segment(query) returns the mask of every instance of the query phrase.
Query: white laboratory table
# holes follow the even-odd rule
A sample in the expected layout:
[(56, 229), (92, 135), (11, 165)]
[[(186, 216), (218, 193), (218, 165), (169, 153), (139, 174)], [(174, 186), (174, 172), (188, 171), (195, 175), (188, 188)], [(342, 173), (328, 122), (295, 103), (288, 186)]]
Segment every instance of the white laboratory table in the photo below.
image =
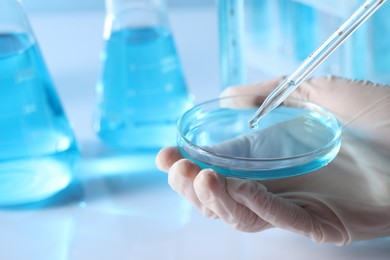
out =
[[(260, 233), (250, 234), (239, 232), (220, 221), (206, 219), (169, 188), (166, 174), (159, 172), (154, 165), (155, 152), (132, 154), (121, 154), (110, 151), (96, 138), (91, 129), (94, 101), (94, 88), (100, 71), (99, 54), (101, 50), (104, 13), (98, 10), (89, 12), (45, 13), (31, 13), (30, 19), (66, 112), (73, 125), (82, 150), (82, 159), (76, 175), (75, 183), (52, 199), (34, 206), (20, 209), (0, 209), (0, 260), (7, 260), (33, 260), (136, 259), (313, 259), (319, 260), (326, 259), (390, 259), (390, 240), (382, 239), (340, 247), (329, 245), (319, 245), (304, 237), (278, 229), (271, 229)], [(185, 9), (170, 9), (170, 20), (190, 89), (198, 102), (216, 97), (219, 92), (216, 18), (213, 9)]]

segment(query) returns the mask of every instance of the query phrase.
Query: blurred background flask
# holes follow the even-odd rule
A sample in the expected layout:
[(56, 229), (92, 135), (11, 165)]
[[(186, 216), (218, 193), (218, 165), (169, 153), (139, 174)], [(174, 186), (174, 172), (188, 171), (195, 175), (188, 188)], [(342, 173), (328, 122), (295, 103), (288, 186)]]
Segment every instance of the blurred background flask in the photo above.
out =
[(0, 0), (0, 7), (0, 206), (9, 206), (33, 202), (47, 198), (68, 186), (72, 179), (73, 171), (79, 155), (73, 132), (64, 113), (29, 23), (20, 1), (16, 0)]
[(192, 104), (191, 98), (187, 91), (185, 80), (168, 21), (166, 6), (164, 0), (105, 0), (107, 9), (104, 34), (105, 48), (101, 57), (102, 63), (101, 77), (97, 87), (98, 104), (94, 122), (94, 129), (105, 143), (114, 148), (125, 150), (149, 150), (175, 144), (176, 128), (176, 123), (181, 114), (187, 110)]

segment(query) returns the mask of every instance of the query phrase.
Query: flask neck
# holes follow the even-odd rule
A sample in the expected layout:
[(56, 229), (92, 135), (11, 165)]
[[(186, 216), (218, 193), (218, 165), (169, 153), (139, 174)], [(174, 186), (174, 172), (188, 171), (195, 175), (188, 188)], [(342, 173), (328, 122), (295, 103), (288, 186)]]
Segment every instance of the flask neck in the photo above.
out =
[(31, 27), (27, 16), (22, 5), (21, 1), (17, 0), (5, 0), (0, 2), (0, 33), (24, 33), (33, 36)]
[(164, 0), (107, 0), (105, 1), (106, 5), (106, 10), (108, 15), (114, 15), (121, 12), (125, 11), (129, 9), (138, 9), (136, 8), (143, 9), (147, 8), (151, 9), (160, 10), (164, 12), (166, 8), (166, 1)]
[(154, 27), (164, 27), (168, 28), (169, 26), (167, 14), (166, 4), (165, 0), (106, 0), (106, 17), (104, 33), (104, 36), (107, 40), (110, 36), (112, 31), (117, 31), (125, 28)]

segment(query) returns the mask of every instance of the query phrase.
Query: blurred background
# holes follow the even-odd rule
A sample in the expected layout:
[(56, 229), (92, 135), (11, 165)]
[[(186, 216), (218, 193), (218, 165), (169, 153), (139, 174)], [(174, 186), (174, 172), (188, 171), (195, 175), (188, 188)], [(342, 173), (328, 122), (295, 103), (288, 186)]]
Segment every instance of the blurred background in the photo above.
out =
[[(365, 0), (334, 0), (326, 1), (304, 0), (257, 0), (237, 1), (232, 0), (228, 1), (219, 1), (219, 23), (220, 51), (221, 57), (225, 57), (220, 64), (222, 69), (221, 77), (223, 86), (257, 82), (263, 77), (272, 77), (282, 75), (287, 75), (294, 71), (303, 60), (316, 50), (359, 6), (363, 4)], [(384, 84), (390, 84), (390, 51), (388, 47), (390, 43), (390, 21), (386, 18), (390, 10), (389, 4), (385, 4), (377, 12), (355, 31), (353, 35), (321, 65), (317, 69), (312, 75), (327, 75), (331, 74), (356, 79), (364, 79)]]
[[(1, 243), (0, 259), (225, 259), (307, 259), (315, 254), (317, 259), (389, 259), (388, 240), (358, 243), (346, 248), (315, 244), (310, 240), (292, 233), (276, 229), (268, 230), (260, 234), (249, 234), (238, 232), (221, 222), (207, 219), (171, 190), (167, 183), (167, 176), (156, 169), (154, 162), (156, 152), (128, 154), (110, 150), (99, 140), (92, 130), (92, 121), (95, 104), (95, 88), (101, 73), (101, 55), (104, 45), (103, 35), (105, 8), (103, 0), (59, 0), (55, 1), (39, 0), (23, 0), (25, 8), (46, 63), (81, 148), (82, 158), (73, 185), (36, 209), (3, 210), (0, 215)], [(217, 97), (222, 89), (230, 85), (251, 83), (289, 73), (342, 23), (363, 0), (228, 0), (224, 1), (202, 0), (168, 0), (168, 12), (171, 28), (190, 93), (195, 96), (195, 104)], [(316, 75), (332, 74), (390, 84), (390, 26), (388, 16), (390, 2), (383, 7), (316, 71)]]

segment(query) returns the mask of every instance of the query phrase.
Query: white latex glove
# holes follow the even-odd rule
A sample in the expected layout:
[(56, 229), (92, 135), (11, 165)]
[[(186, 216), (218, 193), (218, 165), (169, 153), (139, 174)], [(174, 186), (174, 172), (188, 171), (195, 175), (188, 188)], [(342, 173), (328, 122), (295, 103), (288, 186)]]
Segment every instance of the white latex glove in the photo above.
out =
[[(317, 242), (326, 242), (342, 245), (355, 241), (371, 239), (390, 235), (390, 88), (363, 81), (353, 81), (333, 77), (308, 79), (292, 95), (316, 103), (326, 108), (336, 115), (343, 125), (343, 136), (341, 149), (337, 157), (327, 166), (309, 174), (291, 178), (262, 181), (255, 181), (227, 178), (210, 169), (201, 169), (191, 161), (183, 158), (175, 147), (164, 148), (157, 156), (156, 163), (161, 170), (169, 172), (168, 182), (174, 190), (190, 201), (208, 217), (219, 218), (239, 230), (250, 232), (260, 231), (272, 227), (278, 227), (305, 235)], [(224, 95), (245, 94), (266, 94), (277, 85), (278, 81), (273, 81), (251, 86), (246, 86), (227, 89)]]

